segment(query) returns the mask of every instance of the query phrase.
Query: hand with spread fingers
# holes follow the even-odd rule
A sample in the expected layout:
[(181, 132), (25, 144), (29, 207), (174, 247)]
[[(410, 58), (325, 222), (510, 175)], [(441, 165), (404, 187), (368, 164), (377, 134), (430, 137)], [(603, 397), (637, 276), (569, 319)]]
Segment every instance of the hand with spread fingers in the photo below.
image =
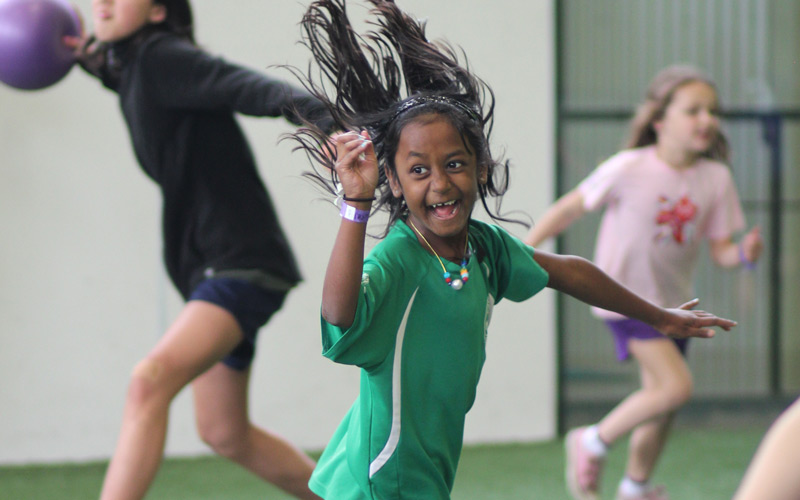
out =
[(728, 319), (720, 318), (713, 314), (702, 310), (694, 310), (693, 308), (699, 303), (699, 299), (694, 299), (676, 308), (665, 309), (665, 320), (654, 326), (661, 332), (670, 337), (677, 338), (699, 337), (704, 338), (710, 338), (714, 336), (716, 332), (711, 327), (719, 327), (726, 331), (736, 326), (737, 322)]

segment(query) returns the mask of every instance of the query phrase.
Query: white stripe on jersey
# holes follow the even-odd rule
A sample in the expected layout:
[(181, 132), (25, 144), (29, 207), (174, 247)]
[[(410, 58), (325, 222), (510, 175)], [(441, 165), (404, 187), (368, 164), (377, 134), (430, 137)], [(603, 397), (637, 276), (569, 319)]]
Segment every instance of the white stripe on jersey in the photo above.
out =
[(386, 463), (396, 450), (400, 435), (401, 427), (401, 367), (403, 342), (407, 323), (418, 289), (414, 291), (408, 304), (396, 336), (393, 366), (392, 391), (392, 423), (388, 439), (384, 447), (377, 457), (371, 462), (369, 470), (369, 477), (372, 478)]

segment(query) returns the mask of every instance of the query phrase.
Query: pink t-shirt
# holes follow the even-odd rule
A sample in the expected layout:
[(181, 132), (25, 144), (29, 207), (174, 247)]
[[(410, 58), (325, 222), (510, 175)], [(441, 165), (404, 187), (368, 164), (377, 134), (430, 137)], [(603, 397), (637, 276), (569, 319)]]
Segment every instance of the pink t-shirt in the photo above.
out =
[[(595, 253), (595, 263), (612, 277), (641, 296), (662, 307), (676, 307), (693, 298), (693, 276), (701, 240), (705, 238), (713, 240), (730, 238), (734, 232), (744, 229), (744, 217), (730, 171), (724, 164), (706, 159), (698, 160), (693, 167), (680, 170), (671, 167), (657, 157), (654, 146), (621, 151), (598, 166), (578, 187), (584, 198), (584, 208), (590, 212), (604, 206), (605, 210), (599, 230)], [(593, 307), (594, 314), (605, 319), (621, 319), (621, 315)]]

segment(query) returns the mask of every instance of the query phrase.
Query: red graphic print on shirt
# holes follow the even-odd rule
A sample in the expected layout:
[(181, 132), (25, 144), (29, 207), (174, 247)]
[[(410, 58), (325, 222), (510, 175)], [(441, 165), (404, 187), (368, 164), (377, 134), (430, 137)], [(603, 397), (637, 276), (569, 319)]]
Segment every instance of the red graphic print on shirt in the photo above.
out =
[(656, 222), (661, 228), (656, 239), (661, 239), (670, 235), (677, 243), (682, 244), (687, 238), (687, 227), (693, 220), (697, 213), (697, 206), (685, 195), (675, 203), (670, 205), (670, 200), (664, 197), (659, 197), (659, 201), (662, 206), (657, 215)]

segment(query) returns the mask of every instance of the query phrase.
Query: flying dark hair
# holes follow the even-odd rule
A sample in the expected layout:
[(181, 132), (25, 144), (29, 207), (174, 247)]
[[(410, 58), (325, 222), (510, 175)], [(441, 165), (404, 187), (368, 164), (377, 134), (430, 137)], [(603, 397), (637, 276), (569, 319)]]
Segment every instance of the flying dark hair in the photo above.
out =
[[(348, 18), (344, 0), (315, 0), (302, 18), (303, 44), (310, 49), (313, 59), (306, 74), (293, 70), (308, 90), (326, 105), (338, 130), (368, 130), (375, 149), (380, 169), (374, 210), (386, 210), (390, 215), (386, 231), (406, 210), (404, 201), (394, 197), (388, 183), (386, 171), (395, 172), (394, 160), (403, 128), (423, 115), (435, 114), (446, 120), (457, 130), (468, 149), (475, 154), (478, 166), (488, 168), (487, 184), (479, 185), (480, 201), (492, 219), (510, 222), (520, 222), (497, 215), (487, 205), (487, 196), (496, 196), (495, 210), (499, 211), (501, 199), (508, 186), (508, 162), (495, 160), (491, 155), (489, 141), (493, 120), (494, 96), (489, 86), (470, 72), (466, 64), (461, 64), (454, 48), (443, 42), (429, 42), (425, 34), (425, 25), (401, 11), (392, 0), (369, 0), (375, 19), (368, 21), (373, 28), (362, 37), (354, 31)], [(327, 144), (328, 135), (311, 123), (289, 136), (299, 143), (295, 149), (304, 150), (312, 161), (313, 171), (303, 174), (336, 196), (335, 154)], [(316, 70), (317, 82), (312, 76)]]

